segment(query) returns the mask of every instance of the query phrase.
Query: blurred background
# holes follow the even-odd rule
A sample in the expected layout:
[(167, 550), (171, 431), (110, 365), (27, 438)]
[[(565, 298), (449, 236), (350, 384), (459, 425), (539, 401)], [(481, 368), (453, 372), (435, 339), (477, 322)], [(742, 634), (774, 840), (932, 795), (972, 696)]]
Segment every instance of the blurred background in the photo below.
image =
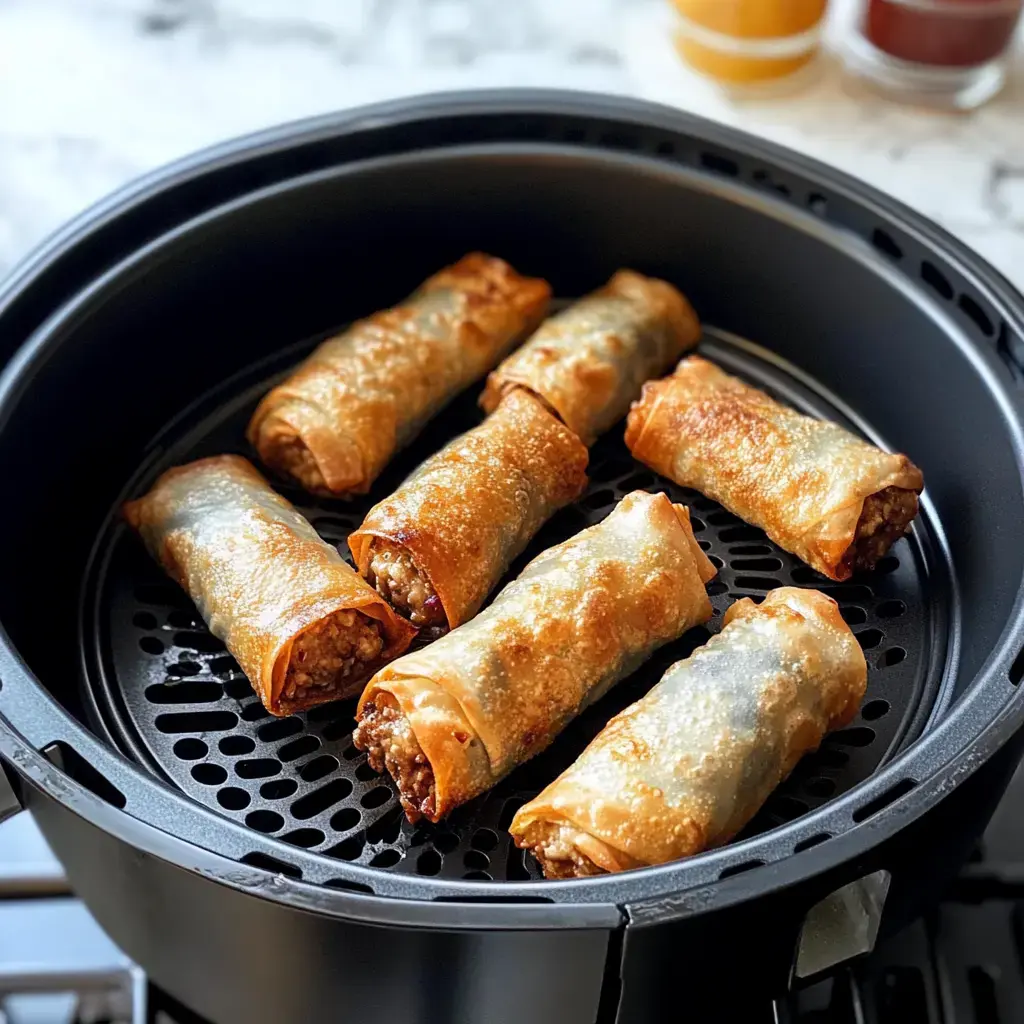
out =
[[(502, 86), (552, 86), (633, 95), (694, 111), (784, 143), (866, 179), (939, 221), (1024, 286), (1024, 60), (1019, 31), (1012, 36), (1020, 0), (892, 0), (644, 0), (236, 0), (0, 0), (0, 273), (6, 272), (31, 246), (87, 205), (136, 176), (198, 148), (285, 120), (411, 93)], [(825, 45), (816, 59), (783, 82), (722, 82), (689, 68), (679, 49), (709, 72), (756, 79), (757, 59), (727, 68), (722, 61), (751, 47), (787, 68), (815, 52), (818, 19), (828, 6), (821, 25)], [(984, 63), (984, 83), (935, 84), (951, 61)], [(936, 67), (908, 86), (898, 76), (930, 61)], [(893, 23), (892, 15), (929, 14), (927, 7), (939, 9), (930, 21)], [(972, 19), (941, 18), (948, 6), (974, 8)], [(915, 59), (887, 61), (887, 49)], [(886, 96), (878, 87), (894, 64)], [(907, 41), (929, 44), (907, 55)], [(974, 52), (954, 52), (966, 37)], [(955, 110), (979, 103), (970, 114)], [(707, 55), (718, 46), (717, 64)]]

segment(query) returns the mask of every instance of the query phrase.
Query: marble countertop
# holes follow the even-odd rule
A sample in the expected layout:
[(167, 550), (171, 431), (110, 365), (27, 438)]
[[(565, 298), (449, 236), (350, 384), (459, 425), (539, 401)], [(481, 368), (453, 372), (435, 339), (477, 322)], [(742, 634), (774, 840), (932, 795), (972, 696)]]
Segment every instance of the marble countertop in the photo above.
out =
[[(945, 115), (898, 107), (846, 81), (835, 58), (826, 60), (816, 83), (786, 100), (731, 102), (681, 67), (669, 40), (666, 0), (299, 0), (0, 0), (0, 275), (54, 228), (103, 195), (145, 171), (205, 145), (281, 121), (406, 94), (449, 89), (519, 85), (564, 87), (639, 96), (693, 110), (812, 154), (885, 189), (953, 230), (1024, 289), (1024, 51), (1019, 48), (1010, 87), (997, 100), (971, 116)], [(837, 36), (846, 10), (840, 0), (830, 35)]]

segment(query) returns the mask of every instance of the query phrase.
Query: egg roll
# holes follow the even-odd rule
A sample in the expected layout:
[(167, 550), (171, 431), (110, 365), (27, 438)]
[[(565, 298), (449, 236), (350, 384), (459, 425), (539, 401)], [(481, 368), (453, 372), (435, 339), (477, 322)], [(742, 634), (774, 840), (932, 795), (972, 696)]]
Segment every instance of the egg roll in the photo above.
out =
[(687, 350), (696, 345), (701, 332), (697, 316), (684, 296), (669, 283), (621, 269), (601, 288), (546, 321), (530, 339), (491, 373), (480, 402), (485, 410), (492, 411), (506, 392), (521, 386), (541, 398), (587, 446), (624, 416), (646, 380), (661, 375)]
[(519, 390), (506, 395), (493, 413), (477, 427), (458, 437), (426, 461), (391, 496), (373, 507), (348, 542), (358, 570), (398, 611), (418, 626), (436, 631), (456, 627), (472, 617), (513, 561), (552, 514), (579, 496), (585, 487), (588, 452), (575, 435), (528, 393)]
[(545, 281), (521, 276), (502, 260), (475, 252), (431, 277), (401, 305), (375, 314), (322, 343), (284, 382), (265, 395), (250, 421), (247, 436), (266, 465), (291, 478), (311, 493), (338, 496), (366, 493), (383, 468), (455, 394), (490, 370), (512, 347), (544, 318), (551, 292)]
[(865, 693), (867, 668), (861, 649), (832, 599), (815, 590), (782, 587), (771, 592), (760, 606), (745, 597), (726, 611), (723, 630), (687, 658), (672, 665), (648, 694), (615, 716), (565, 772), (517, 812), (509, 829), (517, 845), (534, 853), (548, 879), (581, 877), (670, 862), (728, 842), (751, 818), (804, 754), (817, 748), (826, 733), (851, 721)]
[(165, 472), (146, 495), (123, 506), (124, 516), (165, 571), (186, 590), (213, 634), (224, 642), (270, 713), (282, 716), (356, 693), (376, 669), (406, 649), (417, 631), (369, 586), (286, 500), (273, 491), (256, 469), (241, 456), (225, 455), (200, 460)]
[(697, 356), (685, 358), (670, 377), (646, 384), (627, 421), (626, 443), (635, 458), (681, 486), (697, 489), (749, 523), (762, 528), (773, 541), (831, 579), (843, 581), (857, 571), (869, 569), (906, 533), (918, 511), (918, 496), (924, 485), (922, 473), (905, 455), (886, 452), (833, 423), (800, 414)]
[(518, 765), (543, 750), (575, 715), (640, 665), (655, 649), (709, 618), (713, 612), (704, 585), (716, 572), (694, 539), (687, 510), (663, 496), (636, 491), (626, 496), (606, 519), (536, 557), (479, 615), (424, 649), (400, 658), (373, 676), (360, 698), (354, 740), (376, 771), (388, 771), (395, 780), (408, 819), (438, 821), (462, 803), (487, 790)]

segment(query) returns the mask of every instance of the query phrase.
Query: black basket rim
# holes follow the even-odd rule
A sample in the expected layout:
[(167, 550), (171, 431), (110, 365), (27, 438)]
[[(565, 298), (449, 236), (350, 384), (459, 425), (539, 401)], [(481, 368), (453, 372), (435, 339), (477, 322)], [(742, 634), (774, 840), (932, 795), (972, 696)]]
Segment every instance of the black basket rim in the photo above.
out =
[[(391, 103), (288, 125), (218, 146), (157, 172), (93, 208), (29, 257), (0, 293), (0, 317), (22, 290), (40, 286), (51, 263), (108, 225), (165, 196), (167, 189), (185, 178), (200, 178), (229, 162), (243, 164), (267, 150), (287, 150), (312, 139), (433, 121), (438, 117), (499, 115), (597, 118), (606, 123), (613, 113), (623, 125), (692, 135), (707, 144), (753, 154), (777, 167), (788, 167), (868, 205), (953, 259), (996, 303), (1009, 323), (1024, 333), (1024, 300), (1003, 277), (937, 226), (854, 179), (778, 147), (669, 109), (610, 97), (552, 92), (509, 91), (466, 96), (444, 95)], [(585, 926), (578, 908), (627, 904), (635, 911), (653, 891), (673, 893), (672, 914), (705, 910), (830, 869), (847, 858), (863, 853), (932, 806), (994, 753), (1024, 721), (1024, 697), (1014, 690), (997, 702), (990, 691), (1004, 682), (1024, 634), (1024, 602), (1020, 593), (998, 644), (971, 689), (940, 725), (853, 792), (863, 796), (866, 786), (884, 793), (892, 782), (915, 777), (918, 786), (901, 799), (901, 815), (878, 814), (820, 845), (734, 878), (723, 879), (695, 890), (685, 877), (698, 858), (620, 876), (559, 883), (517, 883), (513, 890), (520, 895), (564, 899), (555, 908), (538, 904), (515, 908), (537, 928), (557, 909), (560, 926)], [(183, 847), (193, 846), (151, 821), (110, 807), (53, 767), (23, 735), (22, 722), (43, 714), (53, 730), (73, 736), (76, 749), (88, 751), (171, 807), (187, 798), (145, 774), (80, 727), (53, 701), (19, 658), (5, 634), (0, 631), (0, 679), (0, 752), (50, 795), (104, 829), (179, 864)], [(298, 175), (218, 204), (136, 250), (76, 295), (35, 332), (0, 379), (0, 409), (19, 392), (23, 374), (74, 315), (153, 249), (238, 202), (252, 202), (260, 193), (294, 185), (309, 175)], [(316, 910), (353, 917), (368, 901), (389, 905), (391, 898), (331, 891), (248, 867), (218, 852), (201, 851), (223, 863), (192, 866), (272, 898), (308, 905), (309, 892), (317, 893)], [(986, 382), (1016, 434), (1018, 466), (1024, 468), (1020, 399), (1009, 388), (996, 357), (971, 346), (986, 365)], [(496, 926), (510, 927), (508, 883), (442, 883), (475, 903), (493, 897)], [(580, 901), (579, 886), (601, 887), (609, 902)], [(376, 872), (338, 863), (336, 875), (377, 878)], [(432, 909), (420, 923), (439, 924), (438, 903), (423, 902)], [(728, 849), (748, 855), (761, 838)], [(633, 886), (628, 875), (644, 876), (644, 885)], [(334, 173), (354, 167), (348, 163), (319, 173)], [(227, 820), (210, 812), (210, 819), (229, 827)], [(651, 901), (668, 910), (669, 904), (659, 896)], [(951, 759), (939, 753), (939, 748), (957, 751)], [(429, 879), (416, 879), (419, 887), (432, 885)], [(284, 846), (292, 859), (300, 852)], [(267, 838), (270, 848), (284, 845)], [(714, 859), (721, 850), (700, 856)], [(457, 926), (479, 927), (482, 921)]]

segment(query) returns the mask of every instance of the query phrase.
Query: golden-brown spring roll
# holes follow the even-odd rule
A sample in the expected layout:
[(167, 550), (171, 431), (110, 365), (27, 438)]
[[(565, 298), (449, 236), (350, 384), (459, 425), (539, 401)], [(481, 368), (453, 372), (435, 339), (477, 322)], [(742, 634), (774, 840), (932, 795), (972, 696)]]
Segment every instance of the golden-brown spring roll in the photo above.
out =
[(416, 631), (369, 586), (285, 499), (276, 494), (250, 463), (237, 455), (203, 459), (165, 472), (146, 495), (125, 505), (124, 515), (165, 571), (187, 591), (213, 634), (226, 644), (270, 713), (283, 716), (331, 700), (352, 695), (375, 670), (407, 648)]
[(663, 496), (637, 491), (627, 495), (603, 522), (540, 554), (482, 613), (425, 649), (403, 657), (377, 673), (360, 698), (355, 744), (368, 752), (371, 766), (394, 776), (408, 818), (438, 820), (466, 801), (490, 788), (509, 771), (545, 748), (571, 719), (644, 661), (656, 648), (711, 617), (712, 609), (704, 585), (716, 572), (693, 537), (687, 510)]
[(606, 285), (545, 322), (523, 347), (506, 359), (490, 376), (480, 402), (487, 412), (494, 409), (503, 394), (516, 387), (526, 388), (539, 397), (588, 445), (625, 415), (646, 380), (660, 375), (700, 338), (700, 325), (696, 314), (682, 294), (669, 283), (621, 269)]
[(651, 692), (613, 718), (570, 768), (517, 812), (509, 829), (518, 846), (531, 850), (548, 878), (578, 877), (665, 863), (726, 843), (747, 823), (804, 754), (818, 747), (826, 732), (849, 723), (866, 691), (866, 663), (860, 647), (832, 599), (814, 590), (783, 588), (772, 591), (760, 606), (744, 598), (727, 609), (723, 631), (684, 660), (672, 665)]
[(531, 394), (518, 390), (507, 395), (485, 422), (450, 442), (418, 468), (394, 493), (369, 511), (360, 528), (348, 540), (358, 571), (400, 612), (421, 628), (452, 629), (471, 618), (512, 562), (553, 513), (579, 496), (586, 484), (587, 448)]
[(625, 440), (634, 457), (667, 478), (705, 493), (744, 520), (763, 529), (771, 539), (821, 573), (835, 580), (845, 580), (855, 571), (870, 568), (905, 534), (916, 514), (924, 479), (919, 469), (904, 455), (885, 452), (833, 423), (802, 415), (697, 356), (685, 358), (670, 377), (644, 385), (642, 399), (631, 408)]
[(249, 424), (248, 436), (264, 463), (291, 477), (310, 492), (340, 496), (365, 493), (394, 454), (417, 435), (428, 420), (458, 392), (487, 372), (545, 316), (551, 288), (542, 280), (522, 277), (502, 260), (475, 252), (431, 277), (406, 302), (367, 318), (321, 344), (286, 380), (263, 397)]

